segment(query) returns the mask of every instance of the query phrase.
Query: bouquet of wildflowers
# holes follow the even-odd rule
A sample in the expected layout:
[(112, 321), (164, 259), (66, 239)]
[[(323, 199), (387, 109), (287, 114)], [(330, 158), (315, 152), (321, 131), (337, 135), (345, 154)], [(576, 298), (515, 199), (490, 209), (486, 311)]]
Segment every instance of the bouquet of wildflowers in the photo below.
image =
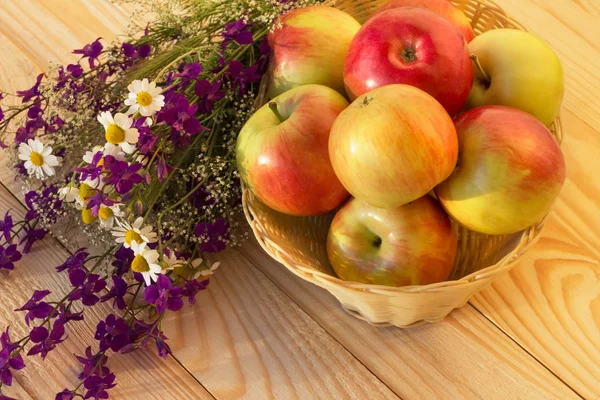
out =
[(85, 247), (77, 249), (55, 271), (67, 275), (72, 287), (64, 298), (51, 300), (51, 292), (40, 287), (18, 311), (24, 313), (30, 334), (15, 340), (8, 327), (0, 335), (0, 399), (6, 400), (1, 387), (11, 385), (13, 372), (25, 368), (25, 357), (45, 356), (65, 339), (67, 325), (83, 319), (85, 308), (101, 302), (110, 302), (115, 312), (98, 324), (95, 336), (98, 345), (86, 348), (78, 358), (82, 365), (79, 383), (57, 394), (56, 399), (107, 398), (107, 390), (115, 386), (115, 376), (106, 365), (110, 352), (126, 353), (155, 342), (158, 353), (165, 358), (170, 351), (160, 325), (166, 312), (182, 309), (185, 298), (191, 304), (199, 291), (205, 289), (217, 263), (209, 265), (204, 254), (218, 252), (243, 240), (246, 234), (240, 218), (241, 195), (234, 155), (236, 135), (251, 113), (270, 54), (266, 37), (278, 15), (290, 9), (319, 3), (315, 0), (292, 2), (284, 0), (173, 0), (159, 3), (147, 2), (157, 16), (153, 23), (129, 33), (125, 41), (106, 44), (100, 38), (73, 53), (82, 56), (77, 64), (51, 66), (47, 73), (39, 75), (33, 87), (13, 94), (0, 92), (0, 146), (5, 149), (7, 162), (23, 185), (28, 212), (21, 222), (8, 213), (0, 218), (0, 279), (10, 279), (10, 273), (24, 253), (30, 252), (34, 243), (51, 234), (63, 241), (85, 238)]

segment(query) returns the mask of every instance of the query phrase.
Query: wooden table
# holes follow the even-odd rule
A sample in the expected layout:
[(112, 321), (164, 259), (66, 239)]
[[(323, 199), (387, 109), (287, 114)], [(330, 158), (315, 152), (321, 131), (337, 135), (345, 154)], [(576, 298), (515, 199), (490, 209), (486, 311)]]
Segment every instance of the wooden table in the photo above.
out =
[[(551, 44), (563, 61), (567, 88), (562, 115), (566, 137), (563, 148), (567, 159), (568, 179), (540, 241), (509, 274), (505, 275), (442, 322), (408, 330), (394, 328), (378, 329), (345, 314), (331, 295), (296, 278), (274, 262), (270, 261), (252, 240), (239, 250), (222, 254), (222, 266), (207, 291), (201, 292), (196, 307), (183, 309), (166, 324), (174, 356), (162, 361), (152, 349), (131, 355), (111, 357), (110, 366), (118, 375), (118, 386), (111, 392), (114, 399), (265, 399), (353, 398), (362, 399), (591, 399), (600, 399), (600, 102), (600, 0), (496, 0), (509, 14)], [(101, 36), (109, 41), (127, 26), (127, 11), (106, 0), (0, 0), (0, 88), (10, 91), (30, 87), (34, 76), (46, 68), (48, 60), (66, 63), (76, 59), (69, 52)], [(92, 343), (96, 322), (109, 311), (107, 304), (95, 307), (85, 323), (73, 324), (67, 342), (43, 363), (34, 357), (8, 393), (21, 399), (52, 399), (54, 394), (75, 382), (79, 367), (73, 355)], [(65, 251), (51, 239), (40, 244), (8, 278), (0, 277), (0, 328), (11, 323), (15, 337), (25, 332), (22, 315), (11, 312), (29, 297), (33, 289), (48, 287), (60, 295), (68, 285), (53, 269), (65, 256)], [(0, 188), (0, 210), (23, 210), (8, 190)], [(15, 187), (7, 169), (1, 169), (0, 178), (7, 187)]]

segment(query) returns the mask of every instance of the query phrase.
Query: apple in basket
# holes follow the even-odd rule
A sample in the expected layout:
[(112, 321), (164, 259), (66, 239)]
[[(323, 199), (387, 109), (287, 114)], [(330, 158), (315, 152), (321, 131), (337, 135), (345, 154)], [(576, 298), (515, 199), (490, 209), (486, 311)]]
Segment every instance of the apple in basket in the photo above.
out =
[(544, 41), (533, 34), (515, 29), (498, 29), (486, 32), (474, 39), (469, 45), (469, 50), (474, 56), (474, 81), (468, 103), (469, 108), (485, 105), (504, 105), (520, 109), (533, 115), (547, 126), (558, 116), (564, 93), (564, 83), (563, 70), (559, 59), (552, 49)]
[(333, 167), (340, 181), (353, 196), (377, 207), (396, 207), (423, 196), (448, 177), (455, 168), (458, 152), (458, 144), (455, 128), (451, 119), (442, 106), (432, 97), (416, 87), (405, 85), (387, 85), (362, 95), (340, 114), (333, 125), (329, 142), (329, 153)]
[(294, 87), (306, 84), (320, 84), (328, 86), (344, 95), (343, 71), (344, 61), (350, 42), (360, 27), (359, 23), (348, 14), (335, 8), (322, 6), (313, 6), (293, 10), (283, 15), (275, 25), (275, 29), (268, 37), (271, 53), (269, 68), (268, 92), (270, 97), (274, 97)]
[(565, 161), (559, 146), (548, 129), (539, 121), (529, 114), (519, 110), (503, 106), (484, 106), (467, 111), (455, 120), (460, 152), (457, 168), (449, 178), (438, 186), (435, 191), (443, 206), (452, 217), (469, 229), (488, 234), (507, 234), (519, 231), (538, 222), (549, 212), (559, 193), (565, 179)]
[(394, 83), (408, 84), (420, 88), (438, 100), (451, 116), (457, 114), (466, 104), (473, 81), (473, 72), (467, 45), (461, 31), (452, 23), (443, 17), (427, 9), (412, 7), (404, 7), (387, 10), (373, 17), (364, 24), (353, 39), (347, 54), (344, 69), (344, 81), (347, 94), (351, 100), (375, 88)]
[(448, 279), (452, 269), (457, 250), (457, 235), (448, 216), (437, 202), (428, 195), (409, 203), (395, 208), (377, 208), (357, 199), (351, 199), (340, 209), (332, 221), (327, 240), (327, 251), (329, 259), (338, 277), (344, 280), (373, 284), (397, 286), (430, 284)]
[(347, 100), (333, 89), (320, 85), (305, 85), (293, 89), (282, 94), (260, 108), (247, 122), (242, 129), (237, 139), (236, 156), (238, 168), (244, 182), (262, 202), (273, 209), (287, 214), (301, 216), (317, 215), (331, 211), (347, 198), (348, 194), (334, 173), (328, 154), (328, 143), (331, 126), (338, 115), (348, 104)]
[(469, 42), (475, 37), (475, 34), (466, 15), (457, 7), (452, 4), (449, 0), (393, 0), (388, 3), (378, 8), (375, 14), (390, 9), (409, 6), (425, 8), (442, 16), (457, 26), (461, 31), (466, 41)]

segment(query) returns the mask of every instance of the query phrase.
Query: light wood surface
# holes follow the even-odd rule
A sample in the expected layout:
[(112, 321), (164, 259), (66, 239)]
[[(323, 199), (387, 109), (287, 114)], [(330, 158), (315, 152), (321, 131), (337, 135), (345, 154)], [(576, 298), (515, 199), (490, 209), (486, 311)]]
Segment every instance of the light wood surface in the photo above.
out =
[[(440, 323), (408, 330), (374, 328), (347, 315), (328, 293), (300, 280), (264, 256), (253, 240), (239, 250), (218, 255), (223, 264), (208, 289), (200, 294), (196, 306), (171, 316), (167, 325), (173, 356), (163, 361), (150, 349), (131, 355), (115, 355), (109, 364), (118, 374), (118, 385), (111, 394), (115, 399), (199, 399), (328, 398), (393, 399), (597, 399), (600, 395), (600, 181), (596, 174), (600, 165), (600, 0), (496, 0), (509, 14), (550, 43), (562, 59), (568, 84), (563, 113), (568, 180), (541, 240), (532, 248), (516, 268)], [(30, 87), (32, 78), (46, 68), (48, 60), (65, 63), (74, 59), (70, 51), (101, 36), (110, 41), (127, 26), (130, 7), (121, 8), (106, 0), (0, 0), (0, 88), (10, 91)], [(79, 368), (72, 354), (92, 344), (96, 323), (109, 309), (98, 305), (85, 321), (72, 326), (66, 343), (44, 362), (33, 357), (9, 393), (20, 399), (48, 399), (74, 382)], [(48, 287), (62, 294), (67, 288), (66, 279), (52, 271), (66, 252), (51, 238), (37, 247), (8, 278), (0, 276), (0, 328), (11, 323), (17, 336), (25, 331), (22, 315), (10, 311), (23, 303), (35, 288)], [(0, 214), (7, 208), (22, 210), (6, 189), (0, 189)], [(0, 168), (0, 181), (15, 191), (10, 172)]]

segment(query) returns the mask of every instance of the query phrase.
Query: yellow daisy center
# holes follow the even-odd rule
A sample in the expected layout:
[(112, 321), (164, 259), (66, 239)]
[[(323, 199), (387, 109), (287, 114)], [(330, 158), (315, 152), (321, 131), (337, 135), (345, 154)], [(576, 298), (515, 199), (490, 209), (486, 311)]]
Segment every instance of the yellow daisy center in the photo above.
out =
[(148, 261), (141, 255), (136, 255), (132, 262), (131, 267), (134, 272), (140, 272), (138, 273), (147, 272), (151, 269), (150, 268)]
[(89, 225), (93, 223), (97, 220), (97, 217), (93, 216), (91, 209), (83, 208), (82, 211), (82, 215), (81, 213), (83, 223), (87, 225)]
[(99, 217), (104, 220), (107, 220), (115, 215), (112, 209), (108, 207), (102, 206), (101, 206), (99, 211), (98, 214)]
[(89, 198), (94, 196), (97, 192), (97, 190), (93, 188), (89, 185), (85, 183), (81, 183), (79, 187), (79, 195), (81, 200), (85, 202)]
[(152, 104), (152, 97), (149, 93), (145, 91), (142, 91), (137, 94), (136, 99), (136, 100), (139, 105), (144, 107)]
[(42, 155), (40, 153), (36, 152), (32, 152), (30, 155), (30, 160), (33, 165), (37, 167), (39, 167), (43, 165), (44, 163), (44, 159)]
[(125, 131), (121, 127), (116, 124), (110, 124), (106, 130), (105, 137), (106, 141), (114, 145), (122, 144), (125, 140)]
[(125, 241), (129, 246), (134, 241), (138, 243), (143, 243), (143, 239), (141, 238), (140, 234), (136, 232), (132, 229), (131, 229), (126, 232), (125, 237)]

